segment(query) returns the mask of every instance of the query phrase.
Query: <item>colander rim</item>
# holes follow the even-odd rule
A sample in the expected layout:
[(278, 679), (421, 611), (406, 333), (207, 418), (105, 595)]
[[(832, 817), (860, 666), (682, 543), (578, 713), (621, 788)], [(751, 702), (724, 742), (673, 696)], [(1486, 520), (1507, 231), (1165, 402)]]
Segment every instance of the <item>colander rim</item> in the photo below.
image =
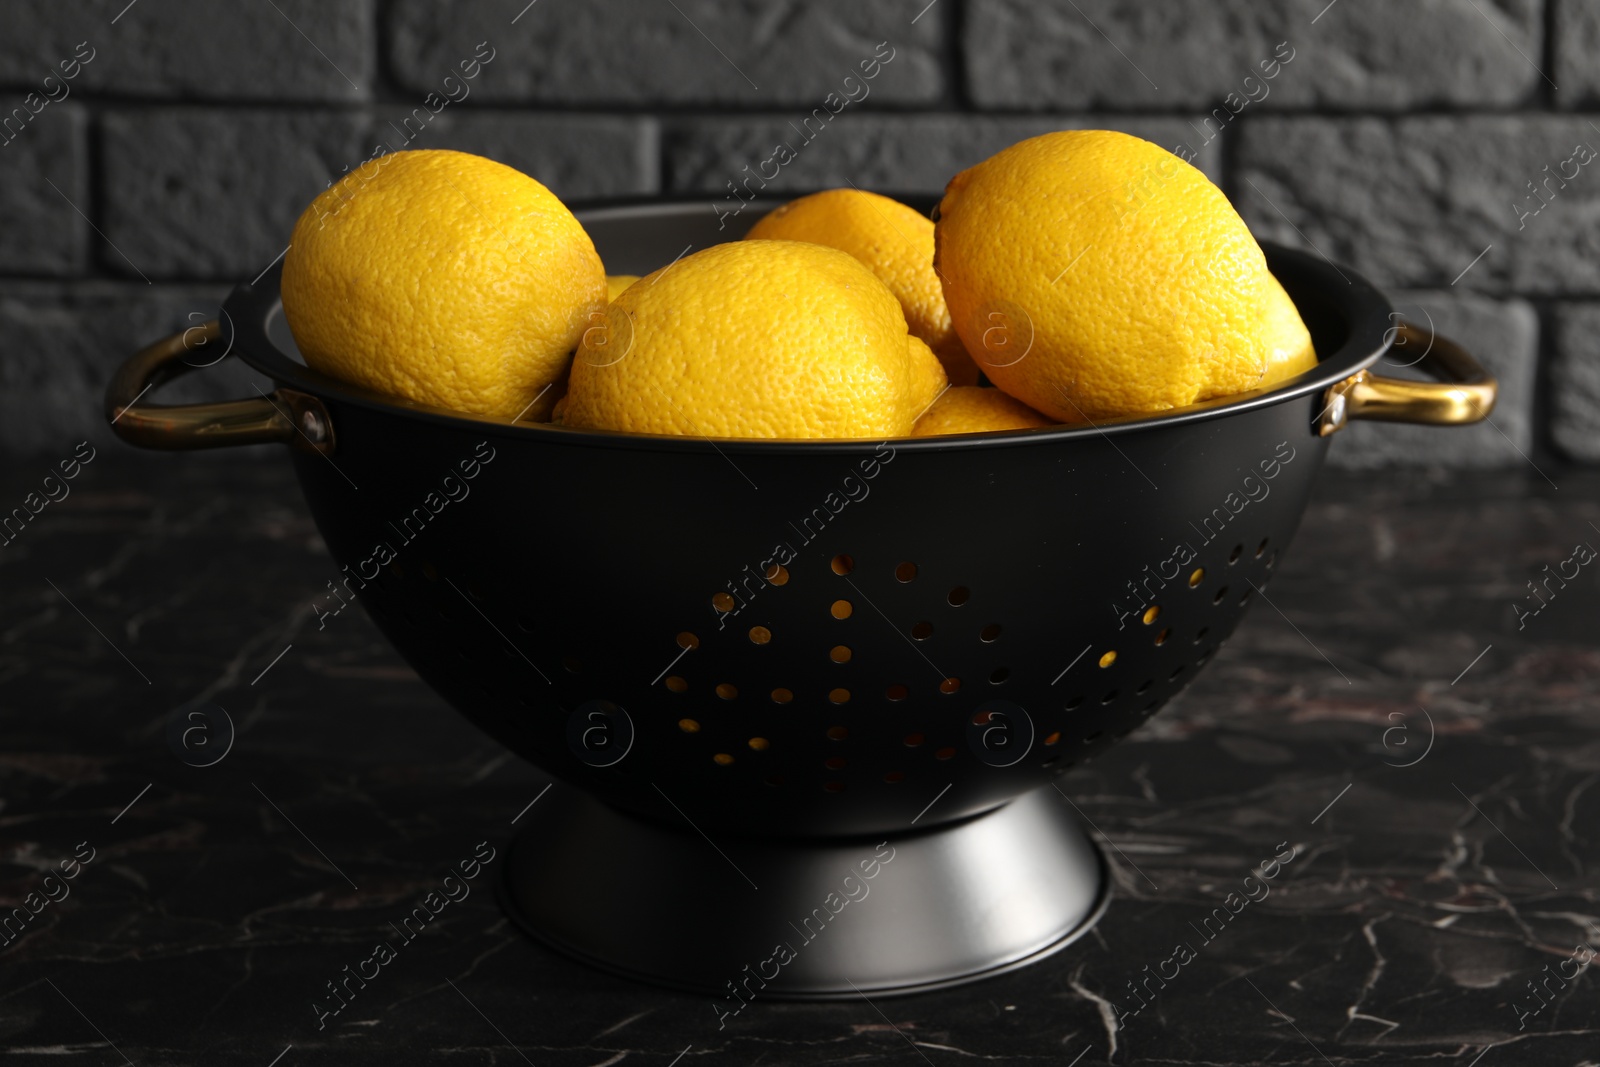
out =
[[(1081, 425), (935, 436), (812, 440), (729, 438), (593, 430), (464, 413), (389, 396), (321, 374), (292, 357), (272, 340), (271, 332), (283, 315), (279, 289), (283, 263), (276, 263), (254, 281), (237, 285), (224, 302), (221, 319), (227, 350), (281, 386), (374, 411), (485, 433), (504, 440), (522, 438), (583, 447), (770, 455), (793, 452), (871, 455), (891, 440), (897, 452), (1044, 446), (1085, 439), (1110, 437), (1208, 421), (1290, 401), (1319, 392), (1376, 363), (1390, 346), (1394, 315), (1390, 301), (1361, 275), (1324, 257), (1269, 241), (1260, 241), (1270, 269), (1282, 280), (1284, 274), (1316, 280), (1318, 290), (1335, 296), (1334, 305), (1345, 318), (1347, 331), (1342, 345), (1319, 360), (1317, 367), (1272, 388), (1245, 392), (1150, 415), (1127, 416)], [(705, 198), (659, 197), (620, 200), (573, 208), (580, 221), (704, 213)], [(766, 206), (765, 199), (756, 199), (746, 206)], [(912, 203), (927, 197), (905, 196)], [(786, 201), (771, 198), (773, 208)], [(1302, 288), (1298, 281), (1285, 290)]]

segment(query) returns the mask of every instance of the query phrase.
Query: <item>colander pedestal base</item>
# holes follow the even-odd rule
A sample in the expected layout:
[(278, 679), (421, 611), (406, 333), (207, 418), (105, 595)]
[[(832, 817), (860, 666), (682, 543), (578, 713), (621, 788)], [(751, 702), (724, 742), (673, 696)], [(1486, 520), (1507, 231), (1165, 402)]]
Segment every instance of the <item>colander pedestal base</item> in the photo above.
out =
[(708, 994), (720, 1020), (758, 999), (820, 999), (912, 993), (971, 982), (1028, 964), (1059, 949), (1086, 932), (1106, 905), (1108, 886), (1104, 862), (1059, 793), (1047, 786), (962, 823), (867, 838), (766, 840), (702, 835), (626, 815), (572, 788), (559, 785), (529, 811), (526, 825), (509, 849), (502, 901), (508, 914), (539, 941), (589, 964), (639, 980)]

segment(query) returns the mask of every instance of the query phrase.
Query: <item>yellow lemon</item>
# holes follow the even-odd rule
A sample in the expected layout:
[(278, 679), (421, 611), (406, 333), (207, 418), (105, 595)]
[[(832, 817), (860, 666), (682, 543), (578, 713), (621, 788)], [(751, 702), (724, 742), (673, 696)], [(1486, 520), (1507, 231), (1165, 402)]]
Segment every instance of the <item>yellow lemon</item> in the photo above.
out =
[[(523, 417), (528, 421), (546, 421), (559, 424), (563, 421), (565, 395), (567, 388), (567, 375), (566, 370), (547, 395), (540, 398), (528, 415)], [(607, 274), (605, 278), (608, 304), (640, 278), (635, 275), (615, 275)], [(602, 313), (597, 312), (590, 315), (590, 325), (603, 325), (605, 320)]]
[(925, 341), (944, 365), (949, 380), (958, 384), (976, 384), (979, 371), (952, 327), (951, 319), (934, 265), (934, 222), (910, 207), (887, 197), (853, 188), (823, 191), (789, 202), (760, 219), (746, 235), (747, 239), (788, 239), (821, 244), (848, 252), (871, 269), (900, 300), (911, 334)]
[(606, 275), (607, 303), (613, 301), (624, 291), (635, 282), (639, 280), (639, 276), (633, 275)]
[(650, 274), (619, 296), (605, 311), (604, 323), (584, 331), (573, 363), (561, 420), (568, 426), (648, 433), (747, 438), (842, 438), (907, 436), (927, 386), (913, 377), (905, 318), (895, 297), (864, 265), (842, 251), (804, 242), (751, 240), (714, 245)]
[(567, 390), (568, 384), (565, 377), (550, 384), (534, 403), (528, 406), (518, 421), (537, 422), (560, 422), (559, 417)]
[(281, 275), (285, 319), (308, 365), (341, 380), (418, 402), (476, 414), (511, 417), (541, 406), (546, 412), (555, 399), (547, 387), (558, 380), (592, 313), (605, 308), (605, 271), (589, 237), (569, 210), (539, 182), (508, 166), (454, 150), (398, 152), (369, 162), (318, 196), (297, 222)]
[(917, 336), (909, 336), (908, 341), (909, 372), (912, 386), (911, 393), (912, 405), (915, 410), (914, 418), (920, 418), (951, 387), (945, 368), (927, 344)]
[(1265, 362), (1257, 388), (1264, 388), (1289, 379), (1315, 367), (1318, 361), (1310, 334), (1292, 300), (1275, 277), (1269, 277), (1269, 291), (1263, 325), (1263, 354)]
[(1050, 133), (1017, 143), (952, 179), (940, 204), (935, 259), (956, 330), (991, 382), (1036, 409), (1064, 422), (1164, 410), (1252, 388), (1262, 379), (1264, 322), (1272, 279), (1257, 243), (1222, 192), (1197, 169), (1151, 142), (1113, 131), (1079, 130)]
[[(565, 409), (565, 396), (568, 388), (570, 369), (570, 363), (547, 392), (536, 401), (528, 413), (522, 418), (526, 421), (562, 423)], [(614, 275), (606, 274), (607, 305), (639, 279), (638, 275)], [(603, 311), (592, 311), (589, 316), (589, 326), (604, 328), (606, 321)]]
[(972, 386), (956, 386), (948, 389), (916, 423), (912, 436), (918, 437), (977, 432), (1031, 429), (1053, 425), (1052, 420), (998, 389)]

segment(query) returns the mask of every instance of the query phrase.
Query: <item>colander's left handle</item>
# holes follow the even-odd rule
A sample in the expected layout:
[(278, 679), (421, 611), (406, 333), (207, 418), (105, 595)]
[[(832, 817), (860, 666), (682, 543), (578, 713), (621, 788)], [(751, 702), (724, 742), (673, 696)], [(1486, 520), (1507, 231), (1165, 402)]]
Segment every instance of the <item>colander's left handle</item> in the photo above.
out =
[(195, 364), (184, 358), (223, 339), (220, 321), (211, 320), (146, 346), (127, 359), (117, 371), (107, 389), (105, 411), (112, 428), (122, 440), (139, 447), (167, 450), (187, 450), (280, 442), (331, 454), (336, 446), (333, 425), (321, 400), (296, 390), (280, 388), (259, 398), (185, 405), (160, 405), (141, 401), (150, 390), (192, 371), (215, 364), (222, 357)]

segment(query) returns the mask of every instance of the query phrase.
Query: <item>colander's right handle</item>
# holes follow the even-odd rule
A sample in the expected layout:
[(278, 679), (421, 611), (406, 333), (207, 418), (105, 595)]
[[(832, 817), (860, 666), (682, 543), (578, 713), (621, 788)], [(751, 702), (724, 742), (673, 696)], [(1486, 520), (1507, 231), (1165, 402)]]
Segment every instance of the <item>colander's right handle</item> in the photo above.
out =
[(1365, 369), (1329, 388), (1318, 422), (1318, 433), (1325, 437), (1341, 429), (1349, 420), (1362, 419), (1432, 425), (1465, 425), (1485, 420), (1495, 407), (1499, 383), (1464, 348), (1443, 336), (1402, 321), (1393, 328), (1393, 337), (1425, 349), (1415, 364), (1438, 381), (1428, 382), (1378, 376)]
[(314, 396), (283, 388), (255, 399), (184, 405), (160, 405), (141, 401), (146, 393), (165, 382), (220, 361), (221, 356), (204, 363), (191, 363), (184, 357), (223, 338), (219, 320), (211, 320), (146, 346), (127, 359), (120, 367), (107, 388), (105, 412), (112, 429), (121, 439), (139, 447), (167, 450), (187, 450), (273, 442), (288, 443), (331, 454), (335, 443), (332, 423), (322, 402)]

